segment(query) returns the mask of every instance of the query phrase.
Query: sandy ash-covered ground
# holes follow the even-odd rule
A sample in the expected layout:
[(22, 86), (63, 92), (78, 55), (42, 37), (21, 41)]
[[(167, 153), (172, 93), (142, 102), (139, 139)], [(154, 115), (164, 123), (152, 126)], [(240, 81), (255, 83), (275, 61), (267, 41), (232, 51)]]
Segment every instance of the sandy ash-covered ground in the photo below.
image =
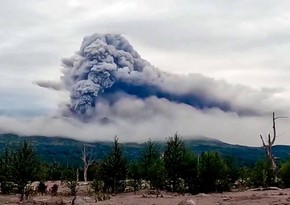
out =
[[(249, 205), (247, 204), (256, 205), (281, 205), (290, 204), (290, 189), (257, 191), (250, 190), (238, 192), (215, 193), (211, 194), (202, 194), (194, 195), (176, 196), (172, 193), (163, 192), (163, 198), (156, 198), (156, 195), (151, 195), (144, 190), (139, 192), (135, 195), (134, 193), (124, 193), (113, 196), (108, 200), (95, 202), (95, 196), (87, 196), (88, 187), (83, 186), (79, 188), (78, 196), (76, 197), (75, 204), (78, 205), (82, 204), (87, 205), (99, 204), (102, 205), (178, 205), (182, 200), (191, 199), (195, 201), (197, 205)], [(0, 195), (0, 205), (5, 204), (13, 205), (20, 204), (30, 205), (35, 204), (51, 205), (62, 204), (71, 204), (72, 197), (68, 196), (69, 190), (63, 186), (60, 187), (58, 196), (51, 196), (47, 194), (43, 196), (39, 195), (33, 196), (30, 199), (23, 202), (19, 202), (19, 198), (14, 195)]]
[(142, 195), (124, 194), (118, 195), (114, 197), (108, 201), (99, 202), (99, 204), (106, 205), (115, 205), (113, 204), (120, 205), (155, 205), (176, 205), (180, 202), (185, 199), (193, 199), (197, 205), (211, 205), (215, 204), (219, 205), (229, 205), (233, 204), (238, 205), (249, 205), (247, 204), (267, 205), (290, 204), (290, 189), (286, 189), (284, 190), (274, 191), (268, 190), (270, 191), (252, 191), (236, 192), (232, 192), (216, 194), (201, 194), (190, 196), (179, 196), (167, 195), (163, 198), (156, 198), (152, 196), (152, 198), (142, 198)]

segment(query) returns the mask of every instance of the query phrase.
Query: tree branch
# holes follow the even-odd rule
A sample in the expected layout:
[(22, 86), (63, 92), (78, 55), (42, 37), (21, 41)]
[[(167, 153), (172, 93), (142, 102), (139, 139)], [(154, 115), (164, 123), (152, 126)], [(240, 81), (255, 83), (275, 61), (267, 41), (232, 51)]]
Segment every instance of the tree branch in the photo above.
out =
[(262, 141), (264, 147), (266, 147), (264, 140), (261, 134), (260, 137)]
[[(260, 135), (261, 141), (262, 139), (263, 146), (265, 150), (266, 154), (266, 156), (271, 164), (273, 170), (277, 171), (277, 166), (275, 162), (275, 159), (272, 153), (272, 147), (274, 144), (277, 137), (276, 124), (276, 120), (286, 118), (288, 118), (288, 116), (281, 116), (275, 117), (275, 112), (273, 112), (272, 115), (272, 124), (273, 134), (272, 139), (270, 133), (266, 136), (265, 137), (265, 141), (262, 135)], [(267, 141), (267, 144), (264, 142)]]
[[(274, 142), (272, 141), (271, 140), (271, 136), (272, 135), (268, 134), (268, 145), (271, 146), (272, 146)], [(273, 137), (273, 139), (274, 139), (274, 138)]]
[(85, 166), (90, 166), (95, 160), (93, 158), (93, 151), (94, 150), (90, 149), (90, 153), (88, 154), (86, 149), (86, 145), (84, 144), (83, 143), (83, 147), (81, 151), (82, 151), (82, 161), (84, 162)]
[(91, 163), (92, 165), (95, 160), (91, 158), (93, 158), (93, 151), (91, 148), (89, 158), (87, 161), (87, 163), (90, 167)]
[(284, 119), (289, 117), (287, 116), (281, 116), (275, 117), (275, 112), (273, 112), (273, 119), (272, 117), (273, 123), (273, 138), (271, 142), (269, 140), (269, 146), (271, 143), (271, 146), (274, 145), (277, 135), (276, 132), (276, 125), (275, 121), (279, 119)]
[(274, 120), (280, 119), (284, 119), (289, 117), (287, 116), (278, 116), (280, 117), (275, 117)]

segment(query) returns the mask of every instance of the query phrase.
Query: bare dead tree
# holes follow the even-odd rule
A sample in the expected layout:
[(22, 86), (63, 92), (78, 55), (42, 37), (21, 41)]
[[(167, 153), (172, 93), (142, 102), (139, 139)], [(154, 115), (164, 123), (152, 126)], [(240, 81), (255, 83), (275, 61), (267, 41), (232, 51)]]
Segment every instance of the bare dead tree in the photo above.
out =
[(75, 195), (72, 200), (71, 203), (71, 205), (75, 205), (76, 195)]
[(274, 144), (277, 137), (276, 126), (276, 120), (284, 118), (287, 118), (287, 116), (281, 116), (277, 117), (275, 116), (275, 112), (273, 112), (272, 117), (272, 124), (273, 134), (272, 138), (270, 132), (266, 138), (265, 136), (265, 140), (261, 134), (260, 136), (264, 149), (265, 149), (266, 157), (270, 164), (272, 170), (273, 170), (275, 174), (277, 170), (277, 165), (275, 161), (275, 159), (272, 152), (272, 148)]
[(86, 146), (87, 145), (83, 144), (82, 151), (82, 160), (84, 164), (84, 181), (87, 182), (87, 174), (89, 167), (90, 166), (92, 165), (94, 161), (93, 156), (93, 151), (91, 148), (88, 154), (87, 151)]

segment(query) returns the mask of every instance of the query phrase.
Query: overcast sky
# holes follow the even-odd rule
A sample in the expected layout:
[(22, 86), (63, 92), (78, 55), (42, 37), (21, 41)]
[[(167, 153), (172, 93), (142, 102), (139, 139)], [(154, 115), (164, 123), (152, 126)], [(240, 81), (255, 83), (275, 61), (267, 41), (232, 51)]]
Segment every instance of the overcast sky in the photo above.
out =
[[(68, 94), (38, 87), (35, 82), (41, 80), (59, 81), (61, 74), (61, 58), (72, 56), (79, 48), (83, 37), (95, 33), (119, 33), (125, 36), (142, 57), (158, 68), (168, 72), (182, 74), (198, 73), (218, 81), (223, 81), (230, 87), (239, 84), (256, 93), (267, 93), (268, 101), (280, 107), (278, 115), (288, 115), (290, 110), (290, 60), (289, 56), (290, 46), (290, 1), (248, 0), (239, 1), (219, 0), (181, 0), (147, 1), (127, 0), (31, 0), (24, 1), (8, 0), (2, 0), (0, 10), (0, 77), (0, 131), (13, 131), (12, 127), (6, 129), (7, 123), (20, 123), (19, 120), (28, 119), (30, 124), (37, 130), (41, 130), (41, 125), (32, 122), (40, 118), (47, 123), (44, 118), (51, 116), (58, 112), (58, 106), (68, 100)], [(228, 142), (255, 145), (260, 144), (259, 133), (266, 134), (271, 131), (271, 116), (253, 117), (246, 118), (235, 116), (235, 124), (228, 124), (233, 121), (227, 114), (216, 112), (209, 117), (203, 113), (204, 124), (211, 126), (216, 124), (214, 117), (221, 119), (222, 126), (217, 126), (217, 130), (210, 132), (206, 129), (199, 131), (186, 130), (184, 134), (180, 126), (178, 131), (181, 135), (195, 133), (209, 137), (215, 137)], [(278, 143), (290, 144), (289, 118), (280, 122), (280, 136)], [(264, 104), (265, 99), (261, 97), (261, 102), (256, 98), (254, 108)], [(55, 131), (50, 133), (57, 135), (64, 135)], [(249, 94), (249, 100), (253, 105), (253, 100)], [(159, 135), (168, 135), (159, 131)], [(17, 132), (22, 132), (20, 127)], [(234, 137), (238, 132), (239, 137)], [(52, 125), (49, 129), (55, 129)], [(36, 131), (32, 134), (41, 133)], [(203, 126), (199, 124), (196, 128)], [(222, 131), (218, 129), (224, 127)]]

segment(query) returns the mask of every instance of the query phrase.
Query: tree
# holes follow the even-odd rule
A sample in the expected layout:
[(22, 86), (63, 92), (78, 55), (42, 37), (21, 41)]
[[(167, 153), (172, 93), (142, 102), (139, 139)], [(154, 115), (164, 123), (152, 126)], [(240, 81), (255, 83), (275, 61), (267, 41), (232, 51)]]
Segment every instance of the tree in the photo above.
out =
[(94, 160), (92, 158), (93, 151), (92, 149), (88, 152), (90, 153), (87, 153), (86, 146), (87, 145), (83, 144), (82, 151), (82, 160), (84, 164), (84, 172), (83, 170), (84, 177), (84, 181), (87, 182), (87, 173), (90, 165), (91, 166), (93, 164)]
[(77, 187), (76, 174), (75, 169), (71, 168), (67, 168), (63, 170), (62, 177), (65, 182), (66, 186), (70, 189), (70, 194), (75, 197), (77, 193), (78, 189), (77, 191)]
[(199, 179), (200, 191), (205, 192), (209, 192), (222, 191), (228, 188), (227, 185), (228, 185), (227, 178), (227, 168), (226, 164), (219, 154), (215, 152), (203, 152), (200, 157), (199, 162)]
[(63, 169), (60, 165), (60, 164), (55, 162), (49, 163), (42, 161), (40, 161), (39, 165), (38, 169), (39, 168), (37, 177), (39, 181), (56, 180), (60, 180), (61, 178), (61, 173)]
[(165, 183), (166, 176), (165, 174), (166, 172), (163, 159), (157, 158), (150, 165), (150, 167), (148, 167), (148, 176), (150, 180), (150, 185), (157, 189), (157, 192), (164, 187)]
[(95, 194), (102, 192), (104, 192), (104, 183), (103, 178), (106, 176), (102, 176), (103, 174), (101, 168), (101, 164), (99, 163), (95, 163), (93, 166), (93, 170), (95, 171), (95, 175), (94, 176), (93, 181), (91, 181), (90, 185), (92, 189), (93, 189)]
[(127, 172), (128, 170), (127, 165), (127, 161), (125, 158), (117, 137), (115, 137), (114, 140), (113, 146), (111, 151), (105, 158), (101, 163), (100, 169), (101, 175), (102, 180), (104, 181), (104, 185), (105, 189), (109, 190), (113, 193), (115, 194), (116, 193), (124, 190), (124, 181), (126, 178)]
[(11, 168), (11, 172), (13, 177), (12, 180), (17, 186), (17, 191), (20, 195), (21, 202), (24, 198), (25, 188), (29, 182), (33, 181), (36, 178), (38, 169), (39, 163), (36, 153), (33, 148), (32, 144), (31, 144), (25, 140), (20, 143), (12, 153)]
[(185, 148), (184, 144), (178, 134), (176, 133), (173, 137), (169, 137), (166, 143), (165, 149), (164, 152), (164, 158), (165, 168), (167, 172), (167, 176), (171, 186), (172, 186), (172, 191), (176, 192), (177, 190), (177, 186), (179, 178), (182, 176), (182, 168), (185, 152)]
[(266, 157), (270, 164), (272, 170), (275, 175), (275, 181), (277, 181), (277, 166), (275, 161), (275, 157), (273, 155), (272, 151), (272, 147), (274, 144), (277, 136), (276, 129), (276, 120), (283, 118), (287, 118), (288, 117), (284, 117), (278, 116), (280, 117), (275, 117), (275, 112), (273, 112), (272, 115), (272, 124), (273, 134), (272, 138), (270, 132), (266, 138), (265, 136), (265, 141), (262, 135), (260, 135), (260, 137), (262, 141), (263, 146), (265, 150)]
[(143, 150), (141, 154), (141, 158), (140, 160), (142, 171), (142, 177), (147, 180), (149, 180), (150, 185), (151, 187), (151, 179), (149, 174), (149, 170), (153, 165), (156, 161), (156, 160), (160, 158), (160, 152), (159, 148), (156, 143), (149, 139), (147, 143), (146, 142)]
[(50, 176), (48, 175), (50, 174), (49, 171), (50, 171), (49, 169), (49, 165), (43, 162), (41, 162), (40, 161), (39, 168), (38, 172), (37, 177), (39, 181), (44, 182), (44, 181), (49, 180)]
[(284, 186), (288, 188), (289, 186), (290, 188), (290, 159), (285, 163), (284, 163), (279, 171), (279, 176), (280, 176)]
[(11, 152), (7, 149), (9, 148), (5, 148), (4, 152), (0, 158), (0, 178), (1, 190), (2, 194), (8, 194), (12, 191), (12, 187), (13, 188), (11, 183), (12, 179), (11, 170)]
[(256, 162), (255, 166), (252, 171), (252, 175), (251, 179), (254, 186), (258, 186), (267, 187), (273, 185), (275, 181), (275, 175), (271, 165), (268, 160), (264, 160)]
[(134, 190), (134, 194), (136, 194), (136, 192), (139, 188), (141, 183), (142, 173), (142, 168), (139, 162), (131, 162), (129, 166), (128, 173), (128, 177), (133, 180), (133, 185), (132, 183)]
[(246, 188), (251, 186), (253, 182), (252, 183), (251, 176), (251, 170), (247, 167), (244, 166), (240, 168), (238, 172), (238, 178), (239, 176), (238, 180), (239, 184), (238, 183), (238, 188), (244, 191)]
[(239, 177), (238, 172), (239, 174), (239, 170), (236, 159), (234, 157), (230, 156), (223, 156), (223, 160), (225, 163), (227, 167), (227, 180), (229, 184), (230, 185), (234, 184)]
[(193, 153), (191, 150), (186, 149), (184, 155), (183, 163), (182, 164), (182, 168), (181, 177), (184, 181), (184, 185), (190, 193), (194, 194), (198, 192), (198, 162), (197, 158)]

